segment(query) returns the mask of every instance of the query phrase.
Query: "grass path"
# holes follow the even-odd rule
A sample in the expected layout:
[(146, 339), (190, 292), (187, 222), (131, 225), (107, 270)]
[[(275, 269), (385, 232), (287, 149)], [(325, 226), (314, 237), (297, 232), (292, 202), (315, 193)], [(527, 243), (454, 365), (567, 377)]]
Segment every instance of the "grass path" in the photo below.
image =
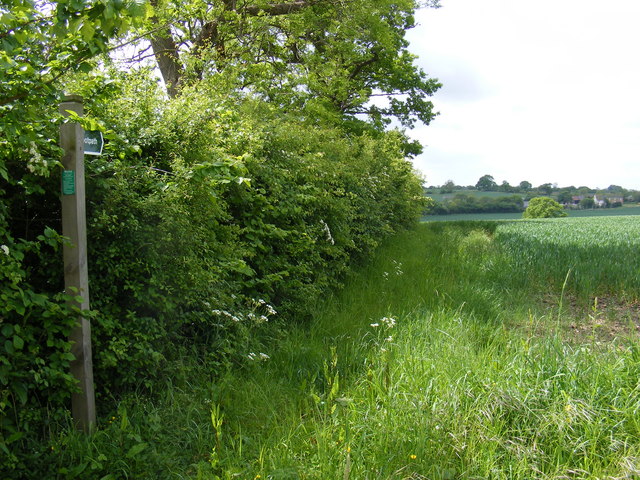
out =
[(569, 326), (594, 313), (566, 306), (560, 314), (561, 296), (567, 305), (572, 293), (550, 290), (517, 277), (509, 267), (490, 232), (473, 225), (423, 224), (383, 247), (372, 263), (347, 280), (344, 290), (319, 303), (313, 325), (298, 327), (263, 343), (243, 365), (224, 374), (185, 358), (165, 390), (151, 400), (141, 395), (122, 402), (111, 421), (89, 440), (66, 436), (51, 448), (61, 449), (60, 465), (77, 465), (77, 472), (59, 478), (278, 479), (356, 480), (393, 479), (619, 479), (640, 477), (640, 350), (637, 340), (618, 335), (606, 342), (584, 333), (576, 337)]
[(388, 245), (372, 265), (351, 280), (341, 294), (320, 306), (318, 318), (311, 331), (301, 330), (270, 353), (271, 360), (248, 369), (242, 381), (234, 377), (216, 400), (223, 413), (221, 450), (215, 452), (221, 478), (327, 479), (568, 478), (632, 478), (640, 473), (640, 386), (640, 357), (636, 343), (578, 344), (563, 341), (552, 311), (536, 311), (529, 292), (511, 291), (507, 277), (487, 271), (492, 239), (480, 231), (448, 231), (423, 227)]

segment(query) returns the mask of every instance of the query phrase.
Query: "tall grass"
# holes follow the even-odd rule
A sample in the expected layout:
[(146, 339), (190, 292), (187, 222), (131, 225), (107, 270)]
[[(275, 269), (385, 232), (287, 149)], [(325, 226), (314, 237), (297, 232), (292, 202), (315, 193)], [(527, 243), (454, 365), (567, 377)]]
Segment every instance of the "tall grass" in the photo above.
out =
[[(185, 361), (160, 397), (150, 400), (140, 396), (124, 401), (112, 422), (88, 440), (71, 434), (61, 435), (55, 447), (63, 450), (58, 468), (70, 468), (87, 463), (81, 476), (66, 473), (59, 478), (346, 479), (469, 479), (636, 478), (640, 473), (640, 348), (635, 338), (621, 337), (609, 343), (565, 341), (565, 331), (558, 324), (573, 321), (571, 309), (542, 310), (533, 284), (513, 275), (527, 276), (531, 271), (506, 268), (515, 261), (495, 224), (425, 224), (382, 247), (373, 262), (347, 280), (346, 288), (318, 304), (316, 317), (310, 327), (297, 327), (284, 336), (263, 342), (263, 362), (248, 354), (246, 363), (226, 373), (206, 371), (207, 366)], [(544, 291), (560, 302), (561, 287)], [(532, 262), (530, 268), (549, 268)]]

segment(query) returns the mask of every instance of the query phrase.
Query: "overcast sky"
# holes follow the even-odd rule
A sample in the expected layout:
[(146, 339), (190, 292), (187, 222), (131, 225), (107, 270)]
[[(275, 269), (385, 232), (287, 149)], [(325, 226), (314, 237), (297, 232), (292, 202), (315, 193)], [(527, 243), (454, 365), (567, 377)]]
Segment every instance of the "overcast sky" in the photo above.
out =
[(410, 133), (427, 147), (415, 162), (416, 167), (423, 172), (429, 185), (440, 185), (450, 179), (461, 185), (474, 185), (483, 174), (491, 174), (499, 184), (505, 179), (514, 186), (526, 179), (535, 186), (545, 183), (605, 188), (612, 184), (640, 190), (640, 0), (441, 0), (442, 9), (421, 9), (417, 14), (418, 27), (409, 33), (412, 51), (419, 56), (418, 63), (432, 77), (438, 78), (444, 85), (432, 99), (440, 115), (427, 127), (419, 126)]

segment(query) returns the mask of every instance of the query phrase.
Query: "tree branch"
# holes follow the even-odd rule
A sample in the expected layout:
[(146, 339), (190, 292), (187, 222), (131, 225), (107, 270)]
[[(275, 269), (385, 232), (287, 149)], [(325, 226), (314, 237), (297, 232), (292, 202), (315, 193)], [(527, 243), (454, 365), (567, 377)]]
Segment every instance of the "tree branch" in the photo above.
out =
[[(312, 5), (314, 2), (310, 0), (295, 0), (292, 2), (275, 4), (263, 6), (251, 5), (238, 8), (235, 0), (224, 0), (225, 10), (236, 11), (240, 13), (252, 16), (264, 15), (269, 16), (280, 16), (298, 12)], [(197, 37), (194, 42), (196, 49), (203, 48), (206, 43), (210, 42), (218, 51), (222, 56), (224, 53), (224, 45), (219, 41), (218, 30), (218, 21), (213, 21), (204, 24), (199, 35)]]
[(356, 64), (354, 69), (349, 76), (349, 79), (352, 80), (357, 77), (358, 74), (366, 67), (378, 61), (379, 57), (378, 50), (373, 50), (371, 58), (365, 61)]
[(292, 2), (262, 6), (252, 5), (244, 7), (243, 12), (249, 14), (247, 15), (256, 16), (262, 14), (273, 16), (284, 15), (294, 13), (304, 9), (311, 5), (314, 2), (307, 0), (296, 0)]

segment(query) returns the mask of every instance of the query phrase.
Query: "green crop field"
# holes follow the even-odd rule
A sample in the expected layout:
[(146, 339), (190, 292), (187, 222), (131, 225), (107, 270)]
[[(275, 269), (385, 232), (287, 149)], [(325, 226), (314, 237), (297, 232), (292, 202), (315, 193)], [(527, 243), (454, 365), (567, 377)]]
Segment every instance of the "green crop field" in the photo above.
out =
[(511, 260), (510, 268), (530, 272), (540, 278), (552, 280), (557, 283), (563, 283), (563, 278), (581, 292), (587, 294), (614, 292), (623, 293), (629, 292), (636, 295), (640, 292), (640, 270), (636, 262), (640, 252), (640, 216), (610, 216), (608, 217), (592, 217), (531, 220), (502, 223), (496, 230), (496, 239), (508, 253)]

